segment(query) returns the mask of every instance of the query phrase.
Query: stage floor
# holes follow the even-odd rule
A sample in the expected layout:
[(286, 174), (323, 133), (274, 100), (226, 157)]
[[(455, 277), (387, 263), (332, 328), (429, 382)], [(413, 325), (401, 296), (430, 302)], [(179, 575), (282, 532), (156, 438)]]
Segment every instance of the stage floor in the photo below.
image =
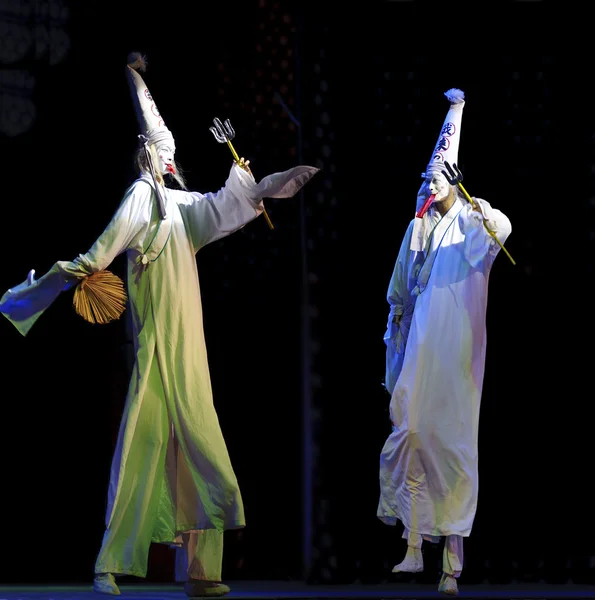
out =
[[(437, 592), (436, 586), (413, 584), (341, 585), (308, 585), (301, 583), (277, 581), (232, 581), (228, 583), (233, 590), (225, 598), (237, 600), (290, 600), (308, 599), (351, 600), (394, 600), (403, 599), (448, 598)], [(459, 598), (496, 599), (502, 600), (543, 599), (595, 599), (595, 586), (533, 584), (487, 585), (465, 585), (461, 582)], [(96, 600), (109, 597), (93, 593), (91, 585), (11, 586), (0, 586), (0, 600)], [(120, 585), (121, 599), (148, 600), (185, 600), (186, 596), (180, 586), (136, 583)]]

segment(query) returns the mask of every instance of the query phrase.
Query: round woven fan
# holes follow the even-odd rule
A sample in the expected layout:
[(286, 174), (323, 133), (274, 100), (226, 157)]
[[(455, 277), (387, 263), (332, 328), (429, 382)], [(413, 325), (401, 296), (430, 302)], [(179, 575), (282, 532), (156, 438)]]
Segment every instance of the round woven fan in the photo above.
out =
[(93, 324), (106, 324), (119, 318), (125, 310), (127, 297), (123, 281), (117, 276), (106, 269), (92, 274), (81, 281), (75, 289), (73, 301), (74, 308), (77, 314), (87, 321)]

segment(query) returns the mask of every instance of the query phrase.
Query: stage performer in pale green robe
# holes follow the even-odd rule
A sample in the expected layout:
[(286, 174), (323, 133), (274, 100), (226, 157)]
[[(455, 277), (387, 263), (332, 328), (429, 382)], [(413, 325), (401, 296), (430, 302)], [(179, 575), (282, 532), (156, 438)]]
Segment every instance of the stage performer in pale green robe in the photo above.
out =
[(263, 212), (262, 197), (291, 198), (319, 169), (301, 166), (265, 177), (258, 184), (243, 159), (233, 164), (224, 187), (215, 193), (204, 194), (165, 187), (165, 179), (173, 176), (184, 189), (185, 183), (174, 160), (175, 144), (139, 72), (145, 66), (141, 56), (133, 55), (126, 69), (142, 133), (138, 159), (141, 175), (126, 192), (110, 223), (88, 252), (70, 262), (59, 261), (37, 281), (32, 270), (25, 282), (7, 291), (0, 301), (0, 310), (24, 336), (59, 294), (93, 273), (106, 269), (118, 254), (127, 253), (127, 288), (134, 338), (135, 360), (111, 471), (104, 538), (95, 566), (94, 590), (102, 594), (120, 595), (114, 575), (125, 574), (146, 577), (150, 543), (165, 543), (177, 546), (176, 579), (183, 582), (188, 596), (221, 596), (230, 591), (221, 581), (223, 531), (245, 527), (243, 502), (214, 406), (204, 336), (200, 288), (195, 253), (207, 244), (237, 231)]

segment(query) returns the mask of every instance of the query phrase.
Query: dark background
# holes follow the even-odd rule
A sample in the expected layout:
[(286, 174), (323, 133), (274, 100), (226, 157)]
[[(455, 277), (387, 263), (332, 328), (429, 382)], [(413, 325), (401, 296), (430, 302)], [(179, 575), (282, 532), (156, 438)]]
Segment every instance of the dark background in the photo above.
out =
[[(213, 117), (230, 118), (236, 131), (235, 148), (251, 162), (256, 177), (304, 163), (323, 169), (295, 199), (266, 201), (274, 232), (259, 218), (231, 237), (208, 246), (197, 255), (215, 400), (244, 497), (248, 527), (228, 535), (223, 576), (228, 579), (304, 579), (331, 583), (385, 580), (405, 550), (400, 531), (377, 521), (378, 455), (389, 431), (388, 396), (383, 389), (386, 291), (403, 234), (413, 213), (417, 189), (447, 111), (446, 90), (457, 86), (466, 92), (459, 161), (468, 193), (484, 198), (509, 216), (514, 230), (506, 244), (517, 266), (500, 253), (491, 275), (487, 323), (489, 340), (480, 426), (480, 503), (471, 537), (466, 542), (465, 581), (534, 581), (595, 583), (589, 561), (595, 556), (592, 499), (592, 309), (594, 180), (591, 63), (587, 13), (561, 2), (511, 1), (439, 5), (418, 0), (345, 4), (256, 0), (234, 3), (154, 3), (3, 0), (0, 4), (0, 112), (3, 291), (23, 281), (32, 267), (40, 277), (57, 260), (69, 260), (87, 251), (108, 222), (132, 178), (137, 125), (125, 76), (126, 55), (135, 49), (148, 55), (147, 85), (176, 140), (178, 160), (192, 190), (215, 191), (225, 183), (232, 156), (208, 131)], [(107, 326), (90, 326), (74, 313), (69, 292), (60, 296), (24, 339), (6, 319), (0, 321), (1, 349), (2, 583), (89, 581), (102, 536), (109, 467), (127, 387), (131, 348), (125, 318)], [(152, 550), (148, 579), (162, 581), (171, 578), (171, 550), (158, 546)], [(123, 276), (124, 260), (120, 256), (110, 268)]]

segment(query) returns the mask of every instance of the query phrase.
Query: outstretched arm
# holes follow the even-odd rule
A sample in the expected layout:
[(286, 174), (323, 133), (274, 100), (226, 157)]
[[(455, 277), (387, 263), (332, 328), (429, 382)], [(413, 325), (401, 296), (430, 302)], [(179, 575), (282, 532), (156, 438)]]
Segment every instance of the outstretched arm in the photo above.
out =
[(197, 192), (186, 193), (180, 192), (176, 194), (179, 207), (192, 241), (195, 252), (209, 243), (224, 237), (240, 229), (263, 212), (262, 199), (266, 197), (287, 198), (294, 196), (299, 189), (319, 170), (313, 167), (302, 166), (267, 176), (257, 183), (251, 173), (234, 163), (224, 187), (215, 193), (201, 194)]
[(35, 279), (35, 271), (31, 269), (25, 281), (7, 291), (0, 300), (0, 311), (17, 329), (22, 335), (26, 335), (37, 320), (54, 301), (61, 292), (72, 287), (81, 279), (95, 272), (105, 269), (117, 255), (124, 251), (146, 224), (144, 212), (150, 215), (151, 205), (151, 189), (146, 183), (141, 186), (134, 185), (129, 189), (109, 225), (87, 253), (70, 262), (66, 261), (56, 262), (48, 272), (39, 279)]
[(66, 276), (80, 279), (93, 273), (106, 269), (117, 256), (128, 249), (141, 232), (145, 230), (151, 219), (151, 214), (154, 208), (153, 193), (152, 189), (146, 181), (138, 180), (127, 191), (118, 208), (107, 227), (86, 254), (82, 254), (72, 261), (61, 261), (56, 263)]

